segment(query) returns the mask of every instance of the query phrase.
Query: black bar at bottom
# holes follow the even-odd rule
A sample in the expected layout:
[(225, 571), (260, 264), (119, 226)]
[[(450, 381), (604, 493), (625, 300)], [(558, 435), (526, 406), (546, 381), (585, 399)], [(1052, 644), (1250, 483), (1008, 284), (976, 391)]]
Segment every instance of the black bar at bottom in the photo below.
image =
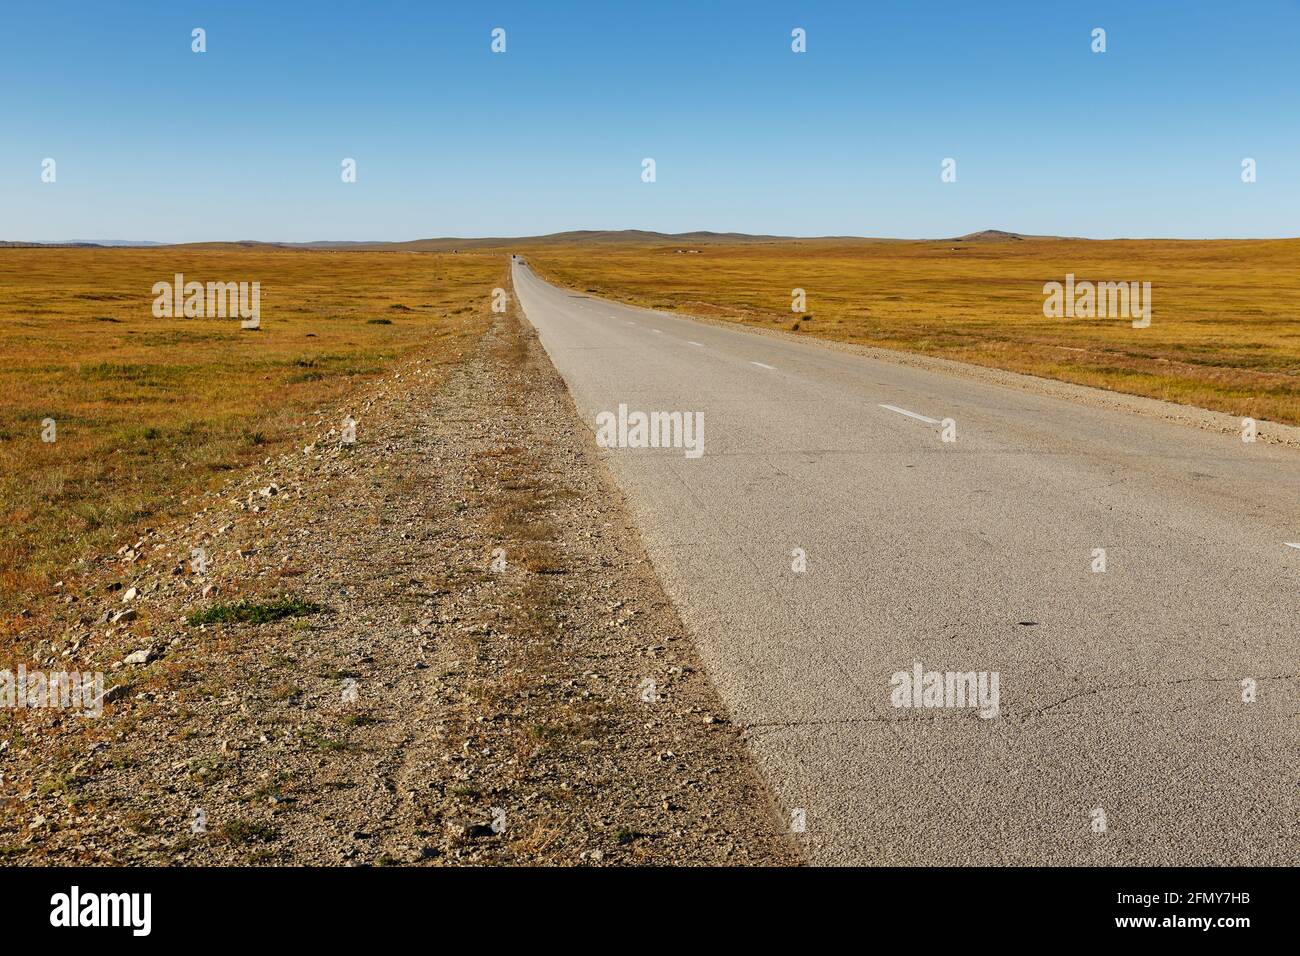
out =
[(548, 938), (593, 946), (685, 938), (740, 939), (785, 928), (812, 941), (835, 931), (861, 941), (965, 946), (995, 941), (1108, 938), (1185, 940), (1194, 936), (1226, 944), (1277, 937), (1295, 926), (1291, 912), (1295, 874), (1289, 869), (1181, 868), (1123, 869), (846, 869), (842, 870), (636, 869), (129, 869), (11, 868), (0, 871), (0, 917), (11, 945), (48, 936), (83, 943), (147, 944), (154, 941), (218, 944), (279, 941), (329, 946), (420, 938), (429, 932), (448, 945), (463, 934), (481, 932), (484, 943), (522, 934), (529, 945), (546, 945)]

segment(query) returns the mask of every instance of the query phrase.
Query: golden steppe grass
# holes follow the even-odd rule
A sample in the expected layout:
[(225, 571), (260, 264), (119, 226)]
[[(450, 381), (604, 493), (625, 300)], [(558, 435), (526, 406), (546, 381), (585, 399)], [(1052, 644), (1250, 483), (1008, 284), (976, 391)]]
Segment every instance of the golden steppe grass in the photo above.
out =
[[(813, 240), (740, 245), (697, 245), (691, 253), (665, 247), (542, 247), (527, 250), (529, 262), (542, 274), (565, 285), (637, 304), (842, 341), (916, 352), (1291, 424), (1300, 424), (1300, 239), (1247, 241), (1043, 240), (889, 242)], [(1128, 319), (1050, 319), (1043, 317), (1043, 283), (1063, 280), (1068, 272), (1083, 281), (1150, 281), (1153, 306), (1151, 327), (1135, 330)], [(792, 289), (806, 290), (806, 315), (791, 313)]]
[[(0, 248), (0, 610), (6, 617), (69, 571), (69, 563), (81, 555), (115, 548), (135, 531), (181, 511), (184, 496), (221, 483), (230, 472), (283, 450), (315, 406), (342, 397), (396, 359), (419, 356), (451, 364), (489, 324), (492, 287), (508, 285), (503, 255), (308, 251), (238, 246), (183, 246), (158, 249)], [(260, 281), (262, 329), (244, 332), (236, 319), (154, 318), (151, 287), (180, 271), (188, 281)], [(56, 421), (57, 441), (42, 442), (42, 420)]]

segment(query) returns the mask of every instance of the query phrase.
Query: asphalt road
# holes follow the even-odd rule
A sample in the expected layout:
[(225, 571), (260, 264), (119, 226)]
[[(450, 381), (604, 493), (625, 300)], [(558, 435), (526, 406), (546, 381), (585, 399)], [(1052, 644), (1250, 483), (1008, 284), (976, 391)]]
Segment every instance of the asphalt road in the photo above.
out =
[[(643, 533), (646, 548), (773, 792), (816, 864), (1288, 864), (1297, 861), (1297, 659), (1300, 544), (1300, 452), (1145, 417), (625, 306), (550, 286), (520, 262), (514, 266), (515, 294), (593, 431), (601, 411), (701, 411), (705, 422), (703, 454), (691, 459), (680, 449), (616, 447), (603, 453)], [(998, 715), (985, 718), (972, 706), (900, 706), (901, 678), (919, 663), (923, 672), (981, 672), (998, 677)], [(955, 441), (943, 441), (944, 419), (955, 424)]]

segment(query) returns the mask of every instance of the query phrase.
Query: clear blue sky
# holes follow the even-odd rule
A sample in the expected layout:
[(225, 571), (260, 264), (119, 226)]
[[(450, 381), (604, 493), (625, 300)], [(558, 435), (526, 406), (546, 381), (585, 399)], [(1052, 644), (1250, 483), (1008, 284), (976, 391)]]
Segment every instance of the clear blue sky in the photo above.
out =
[[(1086, 236), (1259, 237), (1300, 235), (1300, 2), (1199, 0), (979, 2), (872, 0), (801, 2), (449, 2), (96, 1), (6, 4), (0, 15), (0, 239), (44, 240), (81, 238), (314, 240), (532, 234), (575, 228), (706, 229), (808, 235), (943, 237), (985, 228)], [(1241, 184), (1242, 158), (1258, 160), (1258, 183)], [(358, 160), (358, 183), (339, 181), (344, 156)], [(191, 53), (190, 30), (205, 27), (209, 52)], [(790, 30), (807, 29), (808, 53), (791, 53)], [(57, 184), (39, 182), (44, 157), (57, 160)], [(641, 158), (656, 159), (658, 182), (641, 183)], [(944, 157), (957, 159), (957, 183), (939, 182)], [(490, 52), (490, 30), (507, 30), (507, 53)], [(1090, 31), (1107, 29), (1107, 53), (1090, 52)]]

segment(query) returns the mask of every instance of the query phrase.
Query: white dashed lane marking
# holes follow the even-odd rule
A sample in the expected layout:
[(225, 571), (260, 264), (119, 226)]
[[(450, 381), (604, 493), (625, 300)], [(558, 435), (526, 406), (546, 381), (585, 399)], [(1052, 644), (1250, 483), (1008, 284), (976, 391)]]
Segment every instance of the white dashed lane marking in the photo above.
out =
[(906, 416), (931, 424), (940, 424), (939, 420), (926, 416), (895, 406), (887, 404), (880, 404), (881, 407)]

